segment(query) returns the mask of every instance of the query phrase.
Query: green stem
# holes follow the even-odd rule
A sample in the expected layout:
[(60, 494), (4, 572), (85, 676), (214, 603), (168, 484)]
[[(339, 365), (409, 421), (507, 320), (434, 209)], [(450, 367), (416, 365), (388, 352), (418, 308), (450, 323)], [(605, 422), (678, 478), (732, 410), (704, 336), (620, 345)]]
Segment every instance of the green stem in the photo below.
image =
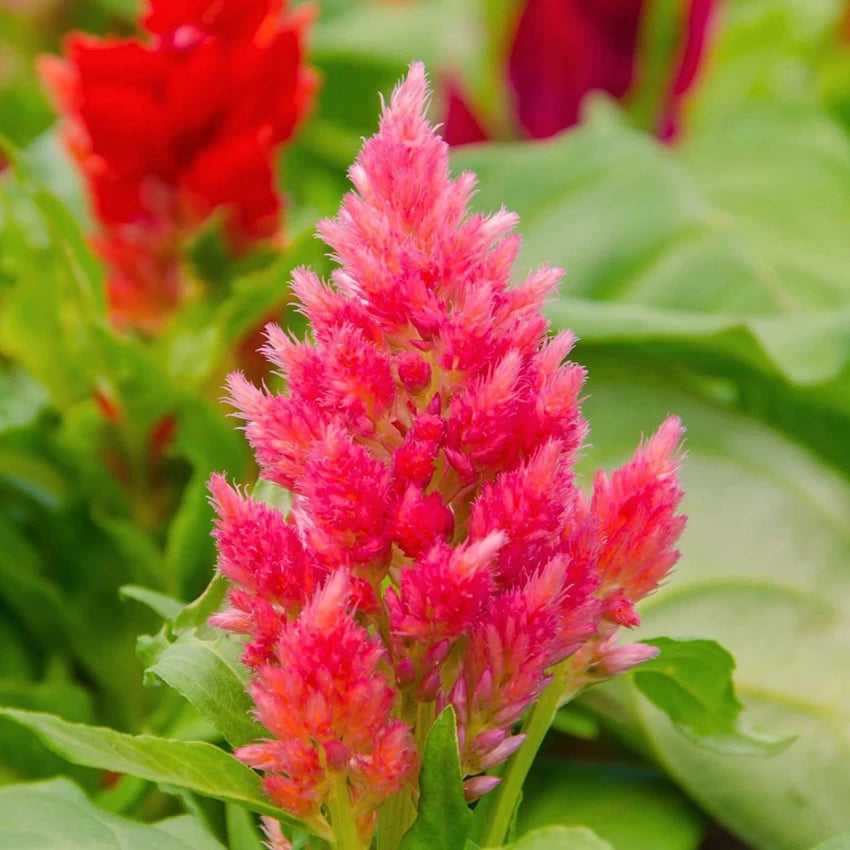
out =
[(352, 814), (348, 789), (347, 779), (344, 774), (330, 772), (331, 793), (328, 802), (333, 838), (333, 845), (336, 850), (364, 850), (365, 846), (361, 840)]
[(553, 680), (527, 715), (521, 731), (526, 735), (525, 741), (509, 762), (502, 776), (502, 781), (492, 793), (495, 798), (481, 838), (481, 848), (501, 846), (504, 842), (527, 775), (559, 707), (577, 694), (577, 690), (565, 696), (565, 687), (569, 660), (555, 667)]

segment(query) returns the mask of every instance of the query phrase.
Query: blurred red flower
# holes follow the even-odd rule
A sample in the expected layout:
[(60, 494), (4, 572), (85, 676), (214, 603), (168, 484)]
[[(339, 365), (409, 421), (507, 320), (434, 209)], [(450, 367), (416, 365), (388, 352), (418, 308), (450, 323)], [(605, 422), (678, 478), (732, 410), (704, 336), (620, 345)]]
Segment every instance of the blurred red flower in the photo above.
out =
[[(619, 99), (626, 97), (640, 81), (637, 50), (641, 27), (646, 19), (651, 2), (647, 0), (528, 0), (519, 16), (507, 64), (507, 74), (513, 97), (512, 110), (522, 133), (532, 138), (547, 137), (578, 123), (583, 98), (592, 91), (604, 91)], [(658, 105), (655, 133), (664, 140), (674, 139), (680, 129), (682, 100), (694, 84), (704, 55), (712, 19), (720, 0), (688, 0), (679, 40), (666, 91)], [(444, 136), (450, 144), (462, 144), (486, 138), (486, 133), (475, 132), (482, 125), (457, 88), (453, 86), (448, 96)]]
[(286, 16), (283, 0), (151, 0), (143, 23), (149, 30), (144, 38), (124, 40), (73, 35), (66, 41), (66, 59), (44, 58), (40, 67), (65, 119), (64, 139), (85, 177), (102, 230), (95, 244), (110, 267), (108, 294), (113, 319), (153, 331), (181, 299), (184, 284), (178, 271), (183, 241), (215, 211), (222, 208), (229, 247), (237, 254), (257, 240), (276, 234), (283, 206), (274, 184), (274, 150), (291, 136), (309, 106), (315, 85), (314, 73), (304, 64), (303, 35), (312, 15), (302, 8)]

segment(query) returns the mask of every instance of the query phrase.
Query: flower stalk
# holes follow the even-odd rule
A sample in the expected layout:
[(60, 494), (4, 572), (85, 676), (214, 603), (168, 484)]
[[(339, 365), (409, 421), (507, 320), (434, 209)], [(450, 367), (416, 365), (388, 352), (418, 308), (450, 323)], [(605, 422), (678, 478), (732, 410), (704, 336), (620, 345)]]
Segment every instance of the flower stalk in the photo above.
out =
[(481, 847), (500, 847), (506, 839), (512, 818), (519, 803), (523, 785), (538, 752), (559, 708), (576, 697), (581, 691), (581, 687), (570, 690), (567, 684), (570, 662), (565, 660), (553, 670), (552, 680), (540, 698), (529, 711), (522, 725), (522, 733), (526, 738), (517, 752), (507, 763), (499, 784), (493, 792), (494, 797), (487, 822), (482, 834)]
[(334, 847), (338, 850), (367, 850), (367, 846), (359, 837), (356, 823), (352, 814), (347, 779), (344, 774), (340, 774), (335, 771), (329, 772), (331, 791), (328, 798), (328, 806), (333, 833)]

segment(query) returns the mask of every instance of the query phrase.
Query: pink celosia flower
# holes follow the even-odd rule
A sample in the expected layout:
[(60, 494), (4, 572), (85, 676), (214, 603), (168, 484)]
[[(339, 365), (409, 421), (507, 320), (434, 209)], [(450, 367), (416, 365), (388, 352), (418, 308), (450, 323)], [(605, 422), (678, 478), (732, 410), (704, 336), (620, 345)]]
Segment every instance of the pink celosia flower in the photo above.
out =
[(312, 327), (312, 339), (301, 343), (269, 325), (265, 354), (287, 379), (287, 393), (274, 395), (233, 374), (229, 389), (264, 476), (294, 493), (290, 517), (244, 497), (217, 476), (210, 482), (216, 510), (220, 570), (233, 581), (229, 607), (212, 622), (249, 635), (244, 659), (256, 671), (252, 689), (258, 716), (275, 737), (242, 749), (239, 756), (264, 772), (271, 797), (325, 834), (342, 787), (364, 841), (369, 841), (376, 806), (405, 786), (415, 795), (416, 749), (435, 710), (452, 703), (458, 717), (460, 752), (469, 800), (499, 782), (481, 773), (506, 759), (523, 743), (512, 727), (552, 680), (552, 668), (569, 658), (577, 682), (620, 672), (647, 656), (641, 649), (616, 647), (617, 630), (638, 621), (632, 605), (661, 582), (675, 561), (674, 545), (685, 521), (675, 513), (681, 495), (676, 482), (681, 425), (672, 417), (623, 469), (597, 479), (592, 500), (585, 499), (572, 475), (576, 454), (588, 431), (578, 405), (585, 370), (565, 360), (575, 341), (568, 331), (551, 337), (541, 309), (561, 273), (545, 266), (516, 286), (509, 277), (520, 246), (514, 214), (472, 215), (466, 209), (476, 180), (472, 174), (449, 177), (447, 146), (423, 117), (427, 91), (424, 69), (416, 63), (384, 111), (379, 134), (367, 141), (350, 174), (357, 191), (347, 195), (337, 218), (320, 223), (320, 231), (341, 264), (329, 286), (307, 270), (296, 271), (294, 285)]
[(328, 774), (337, 773), (347, 779), (352, 801), (367, 822), (376, 805), (400, 789), (409, 778), (417, 758), (409, 727), (391, 715), (396, 696), (391, 684), (387, 652), (381, 641), (356, 622), (348, 573), (343, 569), (334, 572), (301, 612), (300, 616), (282, 627), (271, 660), (260, 667), (250, 690), (257, 706), (257, 716), (276, 739), (240, 748), (236, 753), (244, 761), (267, 772), (266, 787), (273, 801), (307, 820), (322, 824), (321, 804), (330, 791)]

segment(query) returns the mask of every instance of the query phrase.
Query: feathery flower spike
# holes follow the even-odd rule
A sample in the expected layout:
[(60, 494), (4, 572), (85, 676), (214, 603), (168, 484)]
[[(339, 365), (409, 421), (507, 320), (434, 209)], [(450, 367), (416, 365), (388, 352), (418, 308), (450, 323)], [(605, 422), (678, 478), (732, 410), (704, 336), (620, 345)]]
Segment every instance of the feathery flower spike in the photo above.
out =
[(467, 799), (474, 800), (500, 781), (485, 773), (524, 744), (514, 725), (566, 665), (581, 684), (614, 674), (647, 657), (640, 647), (617, 648), (618, 630), (638, 622), (633, 606), (664, 578), (676, 559), (674, 547), (685, 520), (675, 513), (681, 494), (676, 481), (681, 424), (671, 417), (626, 466), (609, 477), (599, 474), (590, 501), (578, 487), (572, 468), (588, 430), (578, 400), (586, 372), (566, 359), (576, 341), (569, 331), (550, 336), (541, 307), (557, 285), (561, 271), (543, 266), (515, 286), (510, 273), (519, 249), (515, 216), (503, 209), (488, 217), (467, 211), (475, 176), (449, 177), (447, 146), (424, 117), (428, 87), (422, 65), (415, 63), (384, 109), (378, 134), (368, 140), (349, 174), (354, 185), (336, 217), (318, 226), (339, 264), (329, 285), (304, 268), (295, 272), (293, 284), (313, 331), (308, 341), (295, 341), (270, 324), (264, 354), (287, 378), (287, 393), (274, 395), (234, 373), (228, 387), (264, 477), (293, 492), (289, 517), (242, 496), (217, 475), (211, 481), (220, 569), (231, 581), (230, 608), (213, 617), (215, 625), (248, 634), (244, 661), (255, 671), (251, 694), (271, 738), (240, 749), (239, 757), (266, 774), (266, 789), (274, 801), (347, 848), (352, 834), (367, 847), (382, 803), (400, 792), (416, 802), (419, 747), (436, 712), (451, 703), (456, 713)]

